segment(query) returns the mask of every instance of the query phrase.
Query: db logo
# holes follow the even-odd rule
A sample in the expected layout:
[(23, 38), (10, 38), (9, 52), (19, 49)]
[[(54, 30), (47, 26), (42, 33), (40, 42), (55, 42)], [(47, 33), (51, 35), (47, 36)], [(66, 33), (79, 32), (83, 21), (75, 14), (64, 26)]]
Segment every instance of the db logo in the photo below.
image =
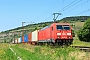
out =
[(64, 31), (62, 34), (62, 35), (66, 35)]

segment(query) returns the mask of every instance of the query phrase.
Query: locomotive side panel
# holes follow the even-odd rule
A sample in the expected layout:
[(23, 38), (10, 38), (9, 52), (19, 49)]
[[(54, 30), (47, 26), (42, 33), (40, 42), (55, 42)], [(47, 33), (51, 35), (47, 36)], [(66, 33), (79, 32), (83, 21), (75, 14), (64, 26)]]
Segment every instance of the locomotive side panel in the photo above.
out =
[(39, 42), (49, 42), (51, 38), (50, 31), (50, 27), (47, 28), (39, 31)]

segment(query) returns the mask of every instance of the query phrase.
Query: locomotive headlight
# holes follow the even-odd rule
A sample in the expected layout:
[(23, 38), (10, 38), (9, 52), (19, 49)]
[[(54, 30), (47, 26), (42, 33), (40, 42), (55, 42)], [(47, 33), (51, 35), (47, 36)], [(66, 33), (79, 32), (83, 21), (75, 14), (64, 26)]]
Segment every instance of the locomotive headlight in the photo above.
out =
[(67, 33), (67, 35), (71, 35), (71, 33)]
[(61, 33), (57, 33), (57, 35), (61, 35)]

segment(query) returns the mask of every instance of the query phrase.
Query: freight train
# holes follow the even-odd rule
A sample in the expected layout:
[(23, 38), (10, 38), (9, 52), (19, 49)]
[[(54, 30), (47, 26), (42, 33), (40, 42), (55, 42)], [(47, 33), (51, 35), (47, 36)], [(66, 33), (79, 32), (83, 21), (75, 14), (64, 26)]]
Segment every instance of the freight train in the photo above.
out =
[(47, 26), (40, 30), (36, 30), (32, 32), (30, 32), (30, 33), (19, 38), (15, 40), (15, 43), (26, 43), (26, 42), (31, 44), (35, 43), (33, 44), (37, 44), (48, 43), (52, 44), (56, 45), (54, 44), (61, 45), (71, 45), (73, 41), (72, 30), (72, 28), (69, 23), (52, 23), (51, 25)]

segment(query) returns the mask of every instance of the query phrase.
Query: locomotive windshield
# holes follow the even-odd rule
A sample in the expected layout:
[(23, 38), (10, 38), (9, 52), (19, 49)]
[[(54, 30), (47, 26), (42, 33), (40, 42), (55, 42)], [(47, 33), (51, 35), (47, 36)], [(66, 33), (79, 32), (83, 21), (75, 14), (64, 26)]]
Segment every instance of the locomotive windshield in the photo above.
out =
[(70, 30), (70, 26), (63, 26), (63, 29), (66, 30)]
[(64, 26), (60, 25), (57, 25), (57, 30), (70, 30), (70, 26), (68, 25), (62, 25)]
[(57, 25), (57, 30), (63, 30), (63, 29), (62, 25)]

